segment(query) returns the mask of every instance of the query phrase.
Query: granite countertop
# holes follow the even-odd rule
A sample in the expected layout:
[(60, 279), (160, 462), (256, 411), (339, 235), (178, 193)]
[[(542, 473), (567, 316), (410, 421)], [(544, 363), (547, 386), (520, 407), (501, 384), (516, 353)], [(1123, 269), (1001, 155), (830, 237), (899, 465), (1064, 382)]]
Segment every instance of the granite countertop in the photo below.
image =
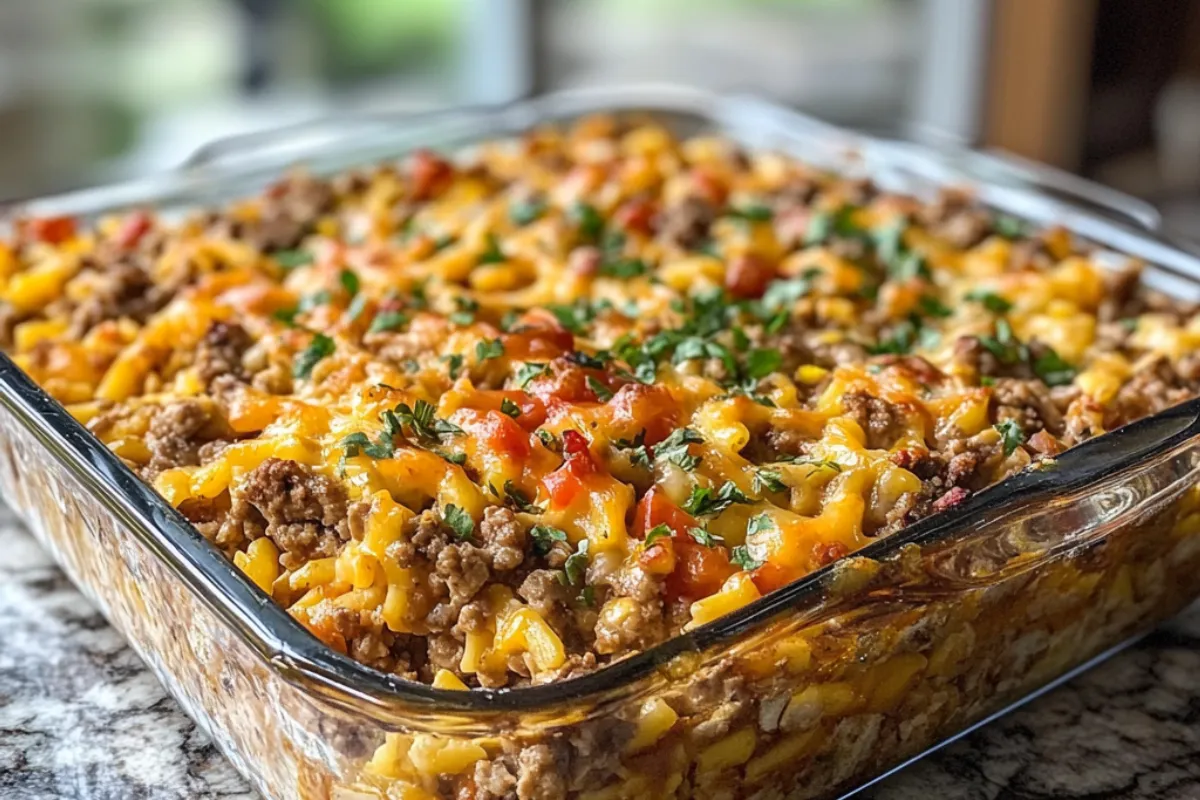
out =
[[(0, 798), (7, 800), (133, 800), (230, 800), (257, 797), (209, 741), (176, 706), (121, 638), (72, 586), (7, 512), (0, 506), (0, 693)], [(1025, 707), (892, 777), (864, 795), (875, 800), (987, 800), (998, 797), (1169, 800), (1200, 797), (1200, 611), (1199, 604), (1130, 649)]]

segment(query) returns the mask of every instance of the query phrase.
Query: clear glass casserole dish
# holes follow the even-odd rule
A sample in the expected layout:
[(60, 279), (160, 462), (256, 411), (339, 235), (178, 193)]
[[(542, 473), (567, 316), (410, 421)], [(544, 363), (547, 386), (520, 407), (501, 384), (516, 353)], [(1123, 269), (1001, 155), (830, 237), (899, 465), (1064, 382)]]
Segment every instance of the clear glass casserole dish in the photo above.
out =
[[(706, 626), (578, 679), (529, 688), (464, 692), (436, 689), (378, 673), (326, 648), (254, 586), (176, 512), (5, 358), (0, 360), (2, 494), (228, 756), (269, 798), (816, 797), (848, 792), (1029, 696), (1166, 617), (1200, 593), (1200, 401), (1194, 401), (1079, 446), (1046, 468), (1015, 477)], [(593, 111), (646, 110), (685, 129), (714, 129), (750, 147), (783, 149), (821, 166), (869, 176), (885, 187), (924, 196), (945, 184), (967, 184), (999, 211), (1043, 223), (1056, 222), (1100, 246), (1145, 260), (1153, 288), (1194, 301), (1200, 264), (1156, 235), (1153, 209), (1055, 173), (979, 154), (933, 154), (910, 145), (855, 136), (757, 100), (671, 89), (554, 95), (514, 106), (401, 119), (377, 117), (322, 123), (206, 147), (178, 173), (149, 181), (31, 203), (32, 214), (98, 215), (136, 204), (179, 210), (246, 193), (298, 161), (322, 173), (401, 154), (417, 146), (458, 147)]]

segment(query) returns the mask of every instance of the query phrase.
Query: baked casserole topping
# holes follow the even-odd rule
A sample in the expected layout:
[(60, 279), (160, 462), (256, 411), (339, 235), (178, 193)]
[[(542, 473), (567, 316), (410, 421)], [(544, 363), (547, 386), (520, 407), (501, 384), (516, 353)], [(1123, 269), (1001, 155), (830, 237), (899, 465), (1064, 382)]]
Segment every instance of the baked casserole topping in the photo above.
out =
[(653, 122), (589, 118), (568, 129), (540, 129), (519, 139), (487, 143), (451, 160), (429, 152), (327, 180), (296, 172), (254, 197), (177, 221), (138, 210), (85, 228), (70, 218), (22, 219), (0, 253), (0, 334), (17, 363), (169, 501), (250, 578), (326, 644), (378, 669), (449, 688), (516, 686), (571, 677), (703, 625), (1068, 447), (1193, 396), (1200, 385), (1200, 316), (1140, 287), (1137, 263), (1113, 269), (1062, 230), (1031, 231), (952, 192), (927, 203), (823, 172), (778, 153), (748, 153), (717, 137), (678, 140)]

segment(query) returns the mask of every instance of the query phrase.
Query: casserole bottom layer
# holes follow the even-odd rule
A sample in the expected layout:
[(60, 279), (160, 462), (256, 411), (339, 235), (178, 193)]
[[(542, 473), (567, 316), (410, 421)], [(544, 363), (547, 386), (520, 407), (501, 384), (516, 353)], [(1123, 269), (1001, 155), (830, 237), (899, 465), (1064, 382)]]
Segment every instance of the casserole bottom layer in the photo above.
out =
[(269, 798), (523, 798), (804, 798), (826, 796), (859, 784), (1006, 706), (1084, 661), (1167, 617), (1200, 593), (1200, 497), (1195, 440), (1100, 485), (1003, 517), (955, 541), (909, 547), (892, 561), (849, 558), (837, 582), (837, 594), (721, 651), (689, 654), (663, 666), (657, 674), (603, 696), (539, 714), (451, 715), (401, 703), (371, 708), (333, 690), (310, 686), (283, 664), (268, 664), (174, 576), (126, 523), (115, 516), (13, 416), (0, 415), (0, 489), (47, 548), (150, 665), (169, 690)]

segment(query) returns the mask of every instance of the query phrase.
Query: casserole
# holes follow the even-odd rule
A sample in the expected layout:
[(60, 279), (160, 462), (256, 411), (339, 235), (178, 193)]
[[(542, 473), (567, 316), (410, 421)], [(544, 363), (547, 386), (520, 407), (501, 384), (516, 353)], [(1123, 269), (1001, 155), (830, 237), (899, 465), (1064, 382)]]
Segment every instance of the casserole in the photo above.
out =
[[(11, 365), (5, 363), (6, 492), (71, 574), (87, 589), (185, 706), (268, 796), (489, 796), (512, 790), (523, 796), (816, 796), (847, 789), (1028, 693), (1184, 604), (1194, 593), (1194, 401), (1093, 440), (742, 608), (582, 677), (512, 690), (449, 691), (383, 676), (321, 646), (237, 573), (173, 511)], [(820, 164), (922, 189), (998, 163), (969, 156), (960, 165), (898, 144), (855, 138), (756, 102), (679, 91), (611, 97), (596, 94), (552, 97), (503, 109), (418, 119), (399, 134), (382, 119), (354, 128), (354, 153), (312, 139), (339, 135), (337, 128), (305, 128), (290, 139), (273, 138), (253, 158), (216, 147), (175, 180), (119, 190), (117, 202), (171, 209), (235, 194), (298, 158), (323, 171), (402, 152), (415, 144), (459, 145), (587, 110), (649, 107), (679, 123), (721, 128), (751, 147), (786, 148)], [(1015, 172), (978, 188), (988, 204), (1038, 222), (1061, 221), (1073, 231), (1155, 264), (1148, 281), (1181, 296), (1191, 290), (1192, 259), (1134, 228), (1149, 217), (1140, 206), (1099, 194), (1113, 221), (1012, 184)], [(83, 196), (30, 208), (37, 215), (112, 211), (107, 197)], [(29, 453), (49, 450), (52, 481), (28, 473)], [(1074, 190), (1055, 178), (1057, 192)]]

